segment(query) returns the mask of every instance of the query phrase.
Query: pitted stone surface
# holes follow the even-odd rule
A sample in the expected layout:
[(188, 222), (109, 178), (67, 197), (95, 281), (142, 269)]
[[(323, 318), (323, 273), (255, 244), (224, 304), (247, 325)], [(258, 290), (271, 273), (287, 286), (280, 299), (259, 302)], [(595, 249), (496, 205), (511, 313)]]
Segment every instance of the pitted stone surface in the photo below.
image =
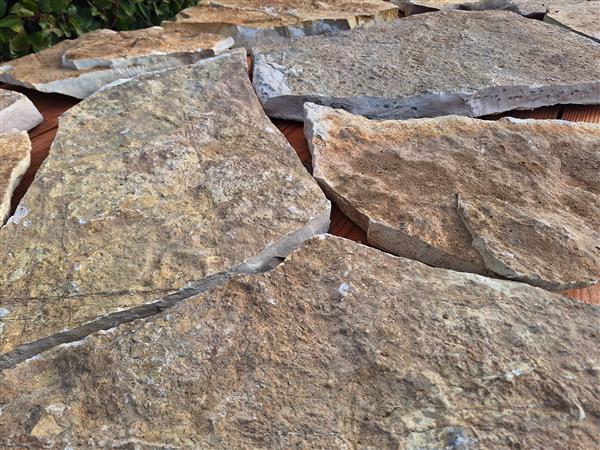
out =
[(558, 25), (577, 33), (590, 38), (600, 43), (600, 1), (596, 0), (586, 1), (571, 1), (560, 0), (550, 2), (548, 11), (544, 18), (546, 22)]
[(13, 130), (30, 130), (42, 122), (43, 117), (32, 102), (24, 95), (18, 92), (4, 89), (0, 89), (0, 133), (4, 133)]
[(38, 53), (25, 56), (8, 62), (0, 67), (0, 81), (46, 92), (55, 92), (79, 98), (85, 98), (110, 83), (120, 79), (130, 78), (139, 74), (193, 63), (203, 58), (217, 54), (233, 45), (233, 39), (211, 34), (190, 32), (183, 30), (165, 30), (159, 27), (123, 32), (116, 32), (109, 30), (98, 30), (87, 33), (77, 39), (63, 41)]
[(271, 0), (267, 2), (260, 0), (218, 0), (220, 1), (201, 2), (196, 6), (185, 9), (178, 14), (175, 22), (164, 21), (162, 25), (167, 28), (173, 27), (220, 34), (232, 37), (237, 46), (244, 46), (249, 50), (258, 45), (263, 45), (309, 35), (325, 34), (386, 21), (398, 19), (398, 8), (388, 2), (380, 0)]
[(451, 11), (416, 15), (363, 30), (302, 38), (288, 45), (281, 44), (257, 50), (254, 67), (254, 86), (268, 114), (273, 117), (302, 120), (302, 104), (311, 102), (337, 107), (374, 118), (396, 119), (454, 114), (469, 116), (479, 116), (521, 108), (532, 108), (560, 103), (600, 104), (600, 46), (586, 38), (540, 21), (527, 19), (511, 12), (501, 11), (468, 12)]
[(528, 285), (433, 268), (332, 236), (309, 241), (273, 272), (236, 278), (225, 285), (197, 296), (154, 318), (88, 337), (77, 345), (60, 347), (0, 373), (0, 444), (81, 448), (285, 448), (448, 449), (551, 448), (567, 439), (569, 449), (594, 449), (598, 437), (597, 418), (600, 414), (598, 357), (600, 309)]
[(543, 16), (546, 12), (548, 1), (544, 0), (390, 0), (393, 4), (397, 5), (404, 15), (409, 15), (435, 11), (468, 10), (476, 11), (481, 10), (504, 10), (511, 11), (524, 16)]
[(596, 283), (600, 277), (600, 233), (598, 225), (600, 214), (600, 124), (508, 119), (488, 121), (455, 116), (403, 121), (377, 121), (330, 108), (307, 103), (305, 129), (313, 157), (314, 176), (343, 212), (367, 232), (367, 240), (377, 247), (436, 266), (479, 273), (494, 273), (549, 289), (562, 290)]
[(0, 232), (0, 308), (7, 313), (0, 317), (0, 354), (77, 327), (113, 312), (156, 301), (196, 281), (243, 266), (244, 270), (258, 270), (272, 258), (284, 256), (299, 242), (328, 228), (330, 204), (297, 158), (295, 152), (264, 114), (248, 79), (244, 50), (176, 69), (142, 76), (92, 96), (64, 114), (49, 155), (17, 209), (15, 217)]
[(15, 188), (18, 186), (19, 182), (29, 167), (30, 163), (31, 144), (27, 132), (14, 130), (6, 133), (0, 133), (0, 227), (3, 225), (9, 214), (11, 206), (11, 198)]

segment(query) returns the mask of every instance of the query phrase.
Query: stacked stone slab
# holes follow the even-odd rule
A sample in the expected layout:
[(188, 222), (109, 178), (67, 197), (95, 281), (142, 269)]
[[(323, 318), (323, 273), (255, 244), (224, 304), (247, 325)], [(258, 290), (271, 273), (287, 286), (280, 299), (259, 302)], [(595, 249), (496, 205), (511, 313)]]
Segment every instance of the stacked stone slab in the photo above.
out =
[(0, 133), (4, 133), (13, 130), (26, 131), (33, 128), (43, 121), (43, 117), (32, 102), (24, 95), (18, 92), (5, 89), (0, 89)]
[(526, 16), (542, 16), (545, 14), (547, 1), (541, 0), (391, 0), (393, 4), (397, 5), (405, 16), (434, 11), (469, 10), (475, 11), (480, 10), (505, 10)]
[(464, 271), (495, 274), (549, 289), (562, 290), (594, 284), (600, 279), (600, 230), (597, 223), (600, 213), (600, 125), (568, 122), (508, 119), (487, 121), (455, 116), (402, 121), (376, 121), (331, 108), (307, 104), (305, 128), (313, 158), (314, 175), (326, 192), (345, 213), (366, 232), (369, 243), (396, 254), (416, 259), (431, 265)]
[(160, 309), (167, 299), (178, 299), (231, 272), (264, 270), (309, 236), (328, 229), (330, 206), (320, 189), (301, 164), (290, 145), (264, 114), (248, 80), (245, 51), (224, 55), (181, 68), (145, 75), (102, 91), (78, 104), (63, 116), (50, 153), (13, 216), (0, 232), (0, 353), (8, 353), (17, 358), (104, 327)]
[(79, 98), (84, 98), (116, 80), (130, 78), (139, 74), (188, 64), (219, 53), (233, 45), (233, 39), (215, 35), (173, 29), (165, 30), (159, 26), (146, 29), (121, 32), (107, 30), (98, 30), (87, 33), (76, 39), (63, 41), (43, 51), (10, 61), (0, 67), (0, 81), (46, 92), (55, 92)]
[(23, 131), (12, 130), (4, 133), (0, 133), (0, 227), (4, 224), (10, 212), (12, 195), (19, 182), (29, 167), (30, 163), (31, 144), (27, 132)]
[(161, 25), (167, 28), (174, 27), (219, 34), (232, 37), (237, 46), (244, 46), (250, 51), (257, 46), (309, 35), (325, 34), (397, 19), (398, 15), (398, 8), (390, 3), (380, 0), (325, 0), (321, 1), (305, 0), (273, 0), (266, 2), (259, 0), (220, 0), (218, 1), (201, 2), (196, 6), (181, 11), (177, 16), (175, 22), (166, 21)]
[(289, 45), (274, 45), (257, 51), (254, 68), (254, 86), (268, 114), (273, 117), (302, 120), (302, 107), (305, 102), (312, 102), (344, 109), (373, 118), (398, 119), (456, 114), (475, 117), (519, 108), (526, 109), (562, 103), (600, 104), (600, 46), (586, 38), (540, 21), (527, 19), (511, 12), (499, 11), (470, 12), (452, 11), (416, 15), (368, 29), (331, 35), (302, 38)]
[(600, 43), (600, 0), (580, 1), (556, 0), (550, 2), (547, 13), (544, 17), (544, 21), (564, 27), (569, 30), (590, 38), (595, 41)]

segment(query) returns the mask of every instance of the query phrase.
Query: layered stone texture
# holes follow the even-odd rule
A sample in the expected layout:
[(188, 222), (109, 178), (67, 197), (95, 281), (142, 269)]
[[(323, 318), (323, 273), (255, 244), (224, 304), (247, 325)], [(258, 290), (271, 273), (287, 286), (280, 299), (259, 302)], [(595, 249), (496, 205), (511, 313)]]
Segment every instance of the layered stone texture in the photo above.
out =
[(24, 95), (18, 92), (5, 89), (0, 89), (0, 133), (5, 133), (11, 130), (30, 130), (42, 122), (43, 117), (32, 102)]
[(221, 36), (175, 29), (167, 30), (160, 27), (154, 27), (146, 29), (118, 32), (107, 30), (98, 30), (87, 33), (76, 39), (63, 41), (43, 51), (10, 61), (0, 67), (0, 81), (46, 92), (55, 92), (79, 98), (85, 98), (110, 83), (120, 79), (130, 78), (139, 74), (193, 63), (203, 58), (215, 55), (232, 46), (234, 40)]
[(397, 19), (398, 15), (397, 7), (385, 1), (379, 0), (326, 0), (322, 1), (304, 0), (271, 0), (267, 2), (260, 0), (218, 0), (220, 1), (200, 2), (197, 6), (185, 9), (178, 14), (175, 22), (164, 21), (162, 26), (169, 28), (173, 27), (219, 34), (233, 38), (237, 46), (243, 46), (250, 50), (258, 45), (263, 45), (309, 35), (325, 34)]
[(590, 38), (595, 41), (600, 43), (600, 1), (595, 0), (587, 1), (559, 1), (552, 1), (549, 6), (548, 11), (544, 18), (544, 21), (561, 26), (569, 30)]
[(230, 272), (263, 270), (306, 238), (328, 228), (330, 207), (322, 192), (298, 160), (294, 151), (265, 115), (248, 79), (245, 51), (238, 51), (177, 69), (142, 76), (100, 92), (75, 106), (61, 117), (58, 134), (45, 161), (10, 222), (0, 232), (0, 353), (9, 352), (27, 344), (30, 353), (46, 344), (88, 333), (109, 314), (127, 316), (128, 309), (157, 302), (180, 290)]
[(597, 418), (600, 413), (597, 360), (599, 309), (523, 284), (433, 268), (340, 238), (324, 237), (310, 241), (273, 272), (236, 278), (149, 320), (121, 326), (111, 332), (94, 334), (76, 345), (60, 347), (0, 373), (0, 443), (33, 446), (114, 448), (119, 447), (164, 448), (403, 448), (470, 449), (522, 447), (527, 448), (550, 448), (568, 438), (569, 448), (594, 448), (597, 438)]
[(391, 0), (393, 4), (397, 5), (405, 16), (434, 11), (469, 10), (475, 11), (482, 10), (504, 10), (511, 11), (524, 16), (543, 16), (546, 12), (548, 2), (544, 0)]
[(11, 207), (11, 202), (12, 194), (30, 165), (31, 144), (28, 135), (26, 131), (20, 131), (14, 130), (6, 133), (0, 133), (0, 226), (2, 226), (9, 215)]
[(369, 243), (388, 251), (436, 266), (479, 273), (492, 273), (549, 289), (561, 290), (595, 284), (600, 277), (600, 231), (597, 224), (600, 213), (600, 125), (568, 122), (508, 119), (487, 121), (455, 116), (403, 121), (374, 121), (339, 110), (307, 103), (305, 128), (312, 154), (315, 178), (345, 214), (366, 231)]
[(254, 67), (254, 86), (268, 114), (272, 117), (301, 120), (303, 103), (312, 102), (336, 107), (371, 117), (392, 119), (435, 116), (453, 114), (477, 116), (521, 108), (532, 108), (560, 103), (600, 103), (600, 46), (590, 40), (555, 26), (504, 11), (465, 12), (452, 11), (416, 15), (365, 30), (299, 39), (288, 45), (275, 45), (257, 51)]

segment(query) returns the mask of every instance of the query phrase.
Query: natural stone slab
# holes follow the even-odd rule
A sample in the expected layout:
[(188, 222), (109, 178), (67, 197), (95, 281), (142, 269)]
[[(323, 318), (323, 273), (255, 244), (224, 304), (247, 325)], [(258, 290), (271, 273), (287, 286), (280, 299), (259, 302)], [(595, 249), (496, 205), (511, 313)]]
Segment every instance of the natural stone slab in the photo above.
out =
[(569, 448), (590, 449), (597, 445), (600, 402), (597, 394), (600, 309), (526, 285), (433, 268), (339, 238), (313, 239), (271, 273), (241, 277), (185, 302), (159, 316), (88, 337), (76, 345), (62, 346), (0, 374), (0, 444), (62, 448), (277, 448), (460, 449), (551, 448), (568, 438)]
[(98, 30), (87, 33), (77, 39), (63, 41), (38, 53), (13, 60), (0, 67), (0, 81), (46, 92), (55, 92), (79, 98), (85, 98), (111, 82), (143, 73), (194, 63), (200, 59), (217, 54), (233, 45), (232, 39), (216, 35), (178, 30), (165, 30), (159, 26), (146, 29), (122, 32), (116, 32), (109, 30)]
[(293, 149), (265, 116), (248, 79), (245, 51), (239, 51), (182, 68), (149, 74), (100, 92), (82, 102), (62, 116), (58, 132), (49, 155), (17, 209), (17, 213), (0, 232), (0, 307), (5, 313), (0, 319), (0, 353), (12, 351), (22, 345), (44, 345), (68, 334), (89, 332), (91, 322), (113, 313), (160, 300), (194, 282), (194, 286), (223, 272), (260, 270), (274, 258), (285, 256), (299, 242), (329, 227), (330, 204), (298, 159)]
[(42, 122), (43, 117), (31, 101), (24, 95), (18, 92), (4, 89), (0, 89), (0, 133), (5, 133), (11, 130), (30, 130)]
[(370, 117), (394, 119), (455, 114), (470, 116), (479, 116), (521, 108), (533, 108), (560, 103), (600, 104), (600, 46), (589, 40), (560, 28), (504, 11), (463, 12), (453, 11), (415, 15), (365, 30), (299, 39), (292, 44), (272, 46), (257, 51), (254, 66), (254, 86), (268, 114), (273, 117), (302, 120), (302, 103), (311, 102), (342, 108)]
[(475, 11), (482, 10), (504, 10), (511, 11), (524, 16), (541, 16), (546, 13), (546, 6), (547, 2), (543, 0), (391, 0), (393, 4), (397, 5), (405, 16), (434, 11), (469, 10)]
[(271, 0), (266, 3), (262, 0), (220, 0), (200, 3), (196, 6), (185, 9), (178, 14), (175, 22), (164, 21), (162, 26), (169, 28), (174, 27), (219, 34), (233, 38), (237, 46), (243, 46), (250, 50), (254, 47), (304, 36), (330, 33), (397, 19), (398, 15), (398, 8), (384, 0), (325, 0), (316, 2), (312, 0)]
[(479, 273), (491, 272), (548, 289), (562, 290), (596, 283), (600, 277), (600, 234), (597, 221), (600, 216), (600, 125), (568, 122), (508, 119), (488, 121), (455, 116), (403, 121), (374, 121), (339, 110), (307, 103), (305, 129), (313, 157), (314, 176), (343, 212), (367, 232), (368, 242), (382, 249), (436, 266)]
[(590, 38), (597, 42), (600, 42), (600, 1), (578, 1), (574, 2), (564, 1), (552, 1), (544, 18), (545, 22), (559, 25), (577, 33)]
[(30, 165), (30, 160), (31, 144), (27, 132), (15, 130), (0, 134), (0, 226), (2, 226), (10, 213), (12, 194)]

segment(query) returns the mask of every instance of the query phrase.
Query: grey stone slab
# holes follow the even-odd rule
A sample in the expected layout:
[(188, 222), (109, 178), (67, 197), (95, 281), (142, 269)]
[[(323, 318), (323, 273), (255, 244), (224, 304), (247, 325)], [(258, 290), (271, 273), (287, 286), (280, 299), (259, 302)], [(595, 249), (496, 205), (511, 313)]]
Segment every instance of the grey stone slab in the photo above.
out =
[(5, 89), (0, 89), (0, 133), (5, 133), (12, 130), (26, 131), (33, 128), (43, 121), (43, 117), (32, 102), (23, 94), (13, 91)]

